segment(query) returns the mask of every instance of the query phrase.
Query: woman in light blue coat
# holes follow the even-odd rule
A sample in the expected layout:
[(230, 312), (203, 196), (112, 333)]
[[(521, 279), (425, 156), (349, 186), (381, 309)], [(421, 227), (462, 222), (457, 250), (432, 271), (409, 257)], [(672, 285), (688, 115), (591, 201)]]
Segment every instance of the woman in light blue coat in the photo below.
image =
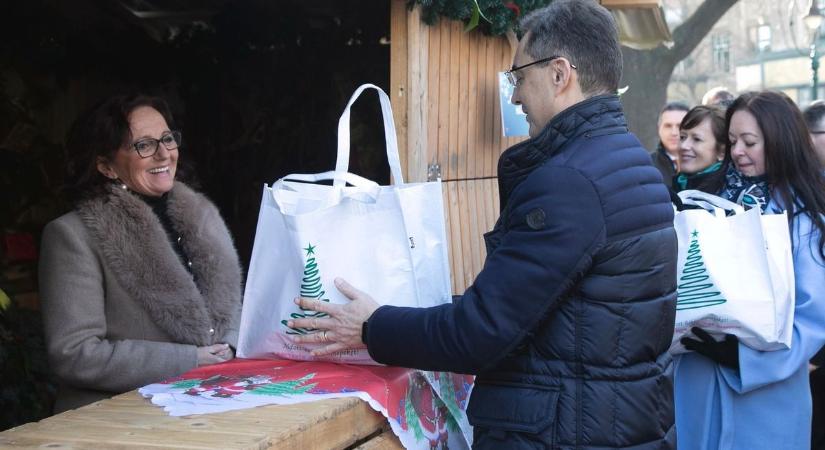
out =
[(801, 112), (786, 95), (774, 92), (744, 93), (729, 108), (726, 115), (729, 143), (726, 157), (731, 163), (720, 196), (748, 207), (760, 207), (767, 213), (788, 212), (793, 250), (796, 296), (791, 349), (763, 352), (744, 346), (731, 334), (718, 342), (701, 329), (693, 328), (694, 337), (683, 338), (682, 343), (693, 352), (675, 356), (675, 393), (678, 448), (690, 450), (794, 450), (810, 448), (811, 404), (808, 376), (808, 361), (825, 343), (825, 203), (825, 183)]

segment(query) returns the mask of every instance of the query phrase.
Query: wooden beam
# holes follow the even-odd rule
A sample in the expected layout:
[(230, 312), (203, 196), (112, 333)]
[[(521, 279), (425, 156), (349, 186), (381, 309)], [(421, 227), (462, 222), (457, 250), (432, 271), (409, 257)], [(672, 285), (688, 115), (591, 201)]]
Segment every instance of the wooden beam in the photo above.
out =
[(408, 86), (407, 111), (407, 181), (416, 182), (426, 181), (427, 177), (428, 154), (427, 141), (428, 115), (428, 94), (429, 30), (426, 24), (421, 20), (420, 11), (420, 6), (416, 6), (407, 14)]
[(408, 126), (408, 100), (409, 96), (408, 69), (408, 46), (407, 13), (406, 0), (391, 0), (390, 23), (390, 84), (388, 93), (392, 105), (397, 134), (398, 148), (403, 174), (409, 179), (407, 146)]

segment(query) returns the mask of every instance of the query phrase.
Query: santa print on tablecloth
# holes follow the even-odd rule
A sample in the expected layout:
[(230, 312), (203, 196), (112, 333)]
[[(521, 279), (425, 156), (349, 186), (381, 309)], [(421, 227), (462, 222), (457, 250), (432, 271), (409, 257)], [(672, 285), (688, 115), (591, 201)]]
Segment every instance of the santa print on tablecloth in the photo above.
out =
[(441, 395), (437, 397), (434, 390), (421, 372), (414, 372), (409, 374), (409, 387), (405, 397), (402, 401), (404, 407), (398, 408), (403, 415), (398, 419), (403, 429), (412, 431), (418, 441), (426, 439), (431, 449), (448, 449), (448, 443), (449, 433), (461, 433), (460, 428), (453, 415), (460, 412), (469, 395), (468, 386), (465, 382), (465, 377), (441, 372), (434, 372)]
[(677, 310), (695, 309), (723, 304), (727, 301), (720, 296), (720, 292), (710, 279), (707, 269), (704, 263), (698, 239), (699, 232), (695, 230), (691, 233), (691, 241), (688, 248), (686, 260), (677, 288)]
[(447, 408), (434, 394), (433, 390), (422, 375), (418, 373), (411, 373), (409, 387), (405, 398), (404, 417), (401, 423), (414, 432), (417, 442), (426, 438), (431, 449), (446, 448), (448, 435), (446, 425)]
[[(306, 253), (306, 262), (304, 268), (300, 293), (301, 297), (318, 299), (329, 303), (329, 299), (324, 298), (325, 291), (321, 282), (320, 271), (315, 256), (316, 247), (309, 243), (307, 247), (303, 249)], [(301, 312), (290, 313), (290, 319), (311, 318), (320, 318), (329, 316), (326, 313), (308, 310), (303, 308), (299, 308)], [(312, 333), (318, 330), (311, 328), (290, 328), (287, 324), (289, 319), (285, 319), (280, 322), (286, 329), (286, 334), (295, 335), (303, 335)]]

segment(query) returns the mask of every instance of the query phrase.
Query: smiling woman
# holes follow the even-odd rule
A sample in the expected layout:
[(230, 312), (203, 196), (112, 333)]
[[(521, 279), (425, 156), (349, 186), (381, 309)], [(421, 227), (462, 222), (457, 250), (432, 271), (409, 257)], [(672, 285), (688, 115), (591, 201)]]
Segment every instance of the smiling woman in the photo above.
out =
[(119, 149), (113, 156), (108, 158), (101, 156), (97, 157), (97, 169), (106, 177), (113, 180), (119, 180), (129, 189), (146, 196), (158, 197), (172, 189), (177, 166), (180, 132), (171, 132), (163, 115), (151, 106), (141, 106), (134, 109), (129, 115), (130, 135), (134, 141)]
[(678, 160), (681, 171), (673, 179), (673, 190), (677, 192), (688, 189), (696, 189), (708, 192), (715, 192), (721, 189), (724, 179), (723, 163), (725, 151), (726, 136), (725, 119), (723, 111), (718, 107), (701, 105), (691, 109), (683, 118), (679, 127), (679, 147)]
[(112, 97), (94, 107), (75, 122), (67, 144), (70, 159), (68, 179), (75, 209), (49, 223), (43, 233), (40, 267), (40, 285), (49, 362), (60, 384), (55, 410), (62, 411), (179, 374), (196, 367), (225, 361), (234, 357), (240, 309), (241, 283), (239, 260), (228, 231), (214, 204), (176, 179), (181, 139), (164, 100), (137, 95)]

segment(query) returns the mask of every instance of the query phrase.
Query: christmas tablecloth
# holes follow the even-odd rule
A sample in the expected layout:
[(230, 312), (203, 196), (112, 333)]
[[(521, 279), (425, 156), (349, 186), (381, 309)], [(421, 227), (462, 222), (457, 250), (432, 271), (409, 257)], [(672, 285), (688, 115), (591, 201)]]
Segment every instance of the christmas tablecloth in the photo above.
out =
[(465, 414), (473, 380), (472, 376), (380, 366), (347, 365), (321, 362), (236, 359), (226, 363), (194, 369), (178, 377), (140, 388), (139, 392), (173, 416), (214, 413), (274, 404), (291, 404), (340, 397), (359, 397), (387, 418), (392, 430), (406, 449), (428, 449), (435, 448), (468, 449), (472, 441), (472, 431)]

